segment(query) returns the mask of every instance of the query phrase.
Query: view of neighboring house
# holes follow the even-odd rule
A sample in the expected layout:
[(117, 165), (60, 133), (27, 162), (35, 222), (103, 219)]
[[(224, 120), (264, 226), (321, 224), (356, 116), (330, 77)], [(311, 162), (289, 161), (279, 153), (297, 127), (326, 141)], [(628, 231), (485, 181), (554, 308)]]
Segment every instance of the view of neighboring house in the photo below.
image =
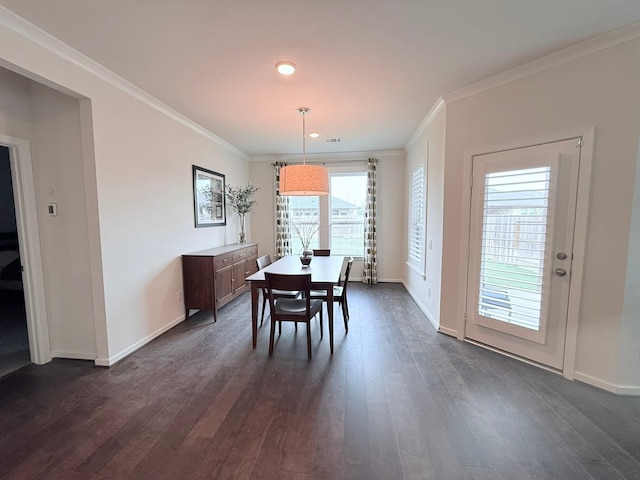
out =
[[(364, 243), (364, 205), (358, 206), (335, 196), (329, 196), (331, 216), (329, 222), (330, 226), (331, 248), (334, 253), (341, 254), (351, 254), (362, 250)], [(289, 205), (291, 222), (302, 225), (318, 222), (320, 217), (319, 197), (291, 197)], [(300, 249), (299, 240), (294, 236), (292, 240), (294, 253)], [(311, 246), (318, 246), (317, 233)]]

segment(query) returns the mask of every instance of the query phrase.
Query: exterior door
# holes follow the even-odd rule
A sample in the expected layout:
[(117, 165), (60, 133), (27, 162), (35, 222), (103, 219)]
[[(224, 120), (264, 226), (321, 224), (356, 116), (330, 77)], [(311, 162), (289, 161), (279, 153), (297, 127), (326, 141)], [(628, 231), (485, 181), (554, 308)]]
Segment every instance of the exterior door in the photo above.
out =
[(472, 160), (472, 182), (468, 282), (465, 337), (560, 370), (563, 366), (576, 202), (581, 145), (580, 139), (574, 139), (474, 156)]

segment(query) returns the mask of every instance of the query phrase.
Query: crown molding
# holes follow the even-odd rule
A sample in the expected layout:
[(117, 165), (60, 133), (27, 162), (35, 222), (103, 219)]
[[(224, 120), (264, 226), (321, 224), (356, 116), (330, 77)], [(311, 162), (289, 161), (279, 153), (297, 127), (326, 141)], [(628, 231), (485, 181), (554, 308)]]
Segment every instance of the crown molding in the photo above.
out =
[(446, 105), (444, 100), (441, 96), (432, 107), (424, 119), (410, 138), (407, 142), (404, 147), (405, 151), (409, 151), (415, 143), (426, 130), (431, 122), (435, 117)]
[(640, 37), (640, 22), (636, 22), (608, 32), (585, 41), (550, 54), (528, 63), (480, 81), (450, 93), (442, 96), (446, 105), (531, 75), (583, 57), (614, 46), (634, 40)]
[[(389, 150), (379, 151), (357, 152), (329, 153), (306, 154), (306, 159), (308, 163), (319, 163), (342, 162), (361, 161), (365, 162), (369, 158), (382, 159), (396, 157), (405, 157), (406, 151), (401, 150)], [(304, 160), (302, 154), (281, 154), (277, 155), (255, 155), (248, 158), (249, 162), (270, 162), (281, 161), (291, 163), (300, 163)]]
[[(246, 160), (250, 156), (236, 147), (154, 97), (93, 60), (7, 9), (6, 7), (0, 6), (0, 24), (39, 46), (71, 63), (165, 115), (177, 122), (206, 137), (236, 155)], [(62, 88), (67, 94), (68, 88), (59, 85), (58, 89)], [(74, 96), (86, 97), (87, 96), (74, 92)]]

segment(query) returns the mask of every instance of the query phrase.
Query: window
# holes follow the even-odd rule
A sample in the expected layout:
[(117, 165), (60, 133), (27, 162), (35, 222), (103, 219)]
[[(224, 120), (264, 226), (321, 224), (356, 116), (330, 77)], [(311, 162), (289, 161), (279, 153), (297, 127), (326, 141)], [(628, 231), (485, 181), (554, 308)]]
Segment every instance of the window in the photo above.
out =
[(408, 264), (417, 269), (420, 273), (424, 273), (425, 248), (425, 166), (420, 166), (413, 170), (411, 178), (409, 214), (408, 249)]
[[(366, 197), (366, 187), (367, 177), (366, 172), (330, 172), (330, 197), (304, 197), (293, 196), (289, 198), (290, 221), (299, 225), (307, 225), (319, 220), (321, 225), (326, 225), (314, 236), (309, 248), (330, 248), (333, 255), (362, 257), (364, 252), (364, 216)], [(301, 242), (297, 235), (292, 230), (292, 250), (295, 254), (302, 250)]]
[(330, 205), (329, 207), (332, 214), (330, 221), (330, 247), (333, 255), (352, 255), (358, 257), (362, 257), (364, 253), (364, 218), (367, 182), (367, 175), (363, 172), (357, 173), (335, 173), (330, 175), (330, 186), (331, 194), (329, 198)]
[[(289, 210), (291, 224), (295, 223), (302, 229), (318, 221), (320, 217), (319, 196), (289, 196)], [(302, 251), (302, 243), (300, 239), (292, 228), (291, 235), (291, 240), (292, 252), (296, 254)], [(312, 249), (319, 248), (319, 236), (317, 232), (313, 237), (309, 247)]]

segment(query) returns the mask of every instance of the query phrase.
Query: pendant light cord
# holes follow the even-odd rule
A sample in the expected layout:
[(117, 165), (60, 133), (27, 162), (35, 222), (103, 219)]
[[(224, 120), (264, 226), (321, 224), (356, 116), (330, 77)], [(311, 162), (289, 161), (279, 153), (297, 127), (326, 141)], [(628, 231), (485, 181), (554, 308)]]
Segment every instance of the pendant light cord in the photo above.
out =
[(306, 164), (306, 131), (305, 116), (305, 112), (302, 113), (303, 125), (303, 164)]
[(303, 137), (303, 165), (306, 164), (306, 122), (305, 115), (310, 112), (310, 109), (306, 107), (301, 107), (297, 110), (302, 114), (302, 119), (303, 119), (302, 123)]

